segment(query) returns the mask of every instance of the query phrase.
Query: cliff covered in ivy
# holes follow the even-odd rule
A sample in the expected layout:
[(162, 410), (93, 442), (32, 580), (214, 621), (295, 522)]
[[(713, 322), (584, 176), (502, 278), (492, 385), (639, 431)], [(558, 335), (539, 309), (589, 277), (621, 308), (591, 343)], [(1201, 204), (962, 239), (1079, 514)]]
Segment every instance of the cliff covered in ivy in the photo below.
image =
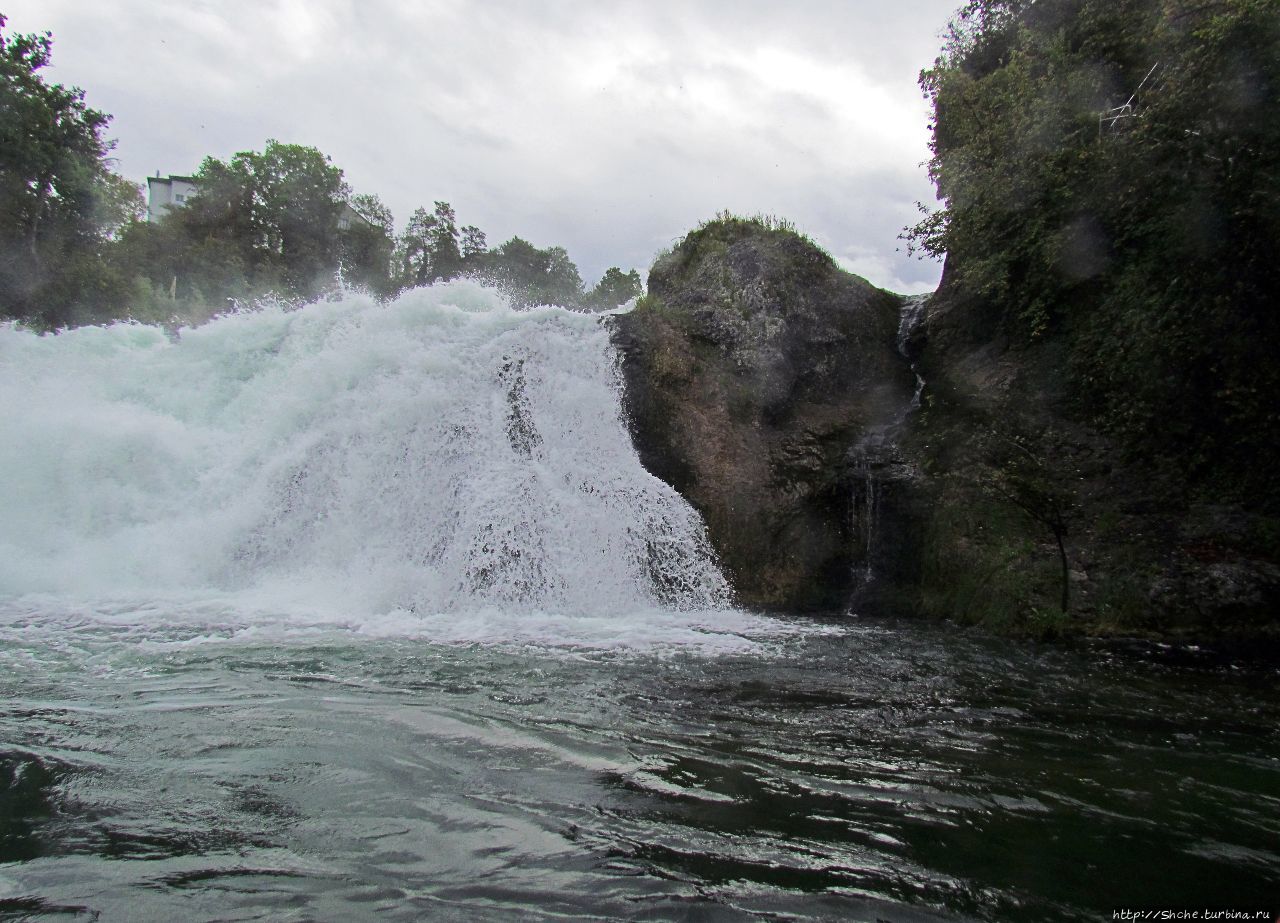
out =
[(930, 303), (920, 366), (930, 386), (912, 435), (930, 511), (918, 542), (920, 578), (906, 593), (912, 606), (930, 613), (1035, 633), (1074, 631), (1254, 633), (1273, 630), (1280, 583), (1280, 493), (1274, 473), (1280, 454), (1280, 310), (1280, 5), (1272, 0), (1050, 0), (974, 1), (957, 16), (941, 56), (921, 79), (934, 111), (932, 172), (943, 204), (911, 231), (913, 244), (947, 259), (942, 287)]
[(1273, 0), (1012, 0), (977, 0), (957, 18), (942, 56), (921, 78), (935, 113), (932, 170), (944, 207), (916, 226), (915, 242), (948, 260), (946, 296), (970, 298), (969, 320), (977, 337), (1004, 337), (1013, 347), (1055, 343), (1062, 348), (1066, 409), (1121, 439), (1127, 448), (1172, 462), (1197, 482), (1252, 500), (1275, 493), (1274, 478), (1258, 461), (1275, 458), (1280, 442), (1280, 370), (1273, 351), (1280, 340), (1280, 114), (1280, 5)]

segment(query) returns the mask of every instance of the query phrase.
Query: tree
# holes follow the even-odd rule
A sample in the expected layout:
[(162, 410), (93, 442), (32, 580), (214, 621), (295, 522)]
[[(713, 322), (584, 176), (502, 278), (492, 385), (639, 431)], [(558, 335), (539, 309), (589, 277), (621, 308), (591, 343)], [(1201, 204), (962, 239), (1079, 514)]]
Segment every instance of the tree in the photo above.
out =
[(83, 90), (46, 83), (39, 72), (51, 62), (51, 34), (5, 35), (5, 17), (0, 16), (0, 314), (22, 318), (50, 328), (68, 324), (94, 300), (117, 297), (112, 278), (104, 274), (98, 258), (107, 239), (128, 217), (138, 193), (109, 171), (107, 156), (114, 144), (102, 137), (111, 117), (86, 105)]
[(475, 226), (469, 225), (462, 228), (461, 235), (461, 256), (464, 261), (471, 260), (487, 251), (487, 242), (485, 233)]
[[(1273, 102), (1280, 93), (1280, 21), (1274, 0), (972, 0), (957, 16), (939, 59), (920, 78), (933, 109), (932, 174), (943, 204), (907, 233), (913, 247), (947, 257), (949, 285), (985, 306), (985, 314), (1013, 343), (1060, 343), (1067, 360), (1062, 383), (1079, 417), (1118, 435), (1129, 450), (1172, 460), (1194, 480), (1214, 479), (1224, 491), (1259, 492), (1280, 509), (1280, 492), (1270, 485), (1268, 460), (1280, 456), (1280, 376), (1274, 356), (1280, 333), (1280, 149), (1280, 123)], [(1107, 120), (1102, 115), (1123, 105), (1124, 118)]]
[[(397, 246), (398, 281), (401, 287), (421, 286), (453, 278), (462, 271), (464, 256), (459, 247), (459, 231), (457, 227), (455, 211), (447, 201), (435, 201), (433, 213), (421, 207), (414, 211)], [(483, 246), (483, 233), (479, 241)]]
[(243, 150), (228, 160), (206, 157), (194, 179), (199, 191), (183, 205), (172, 207), (159, 222), (127, 224), (107, 254), (107, 262), (132, 290), (134, 316), (163, 321), (173, 315), (196, 323), (227, 307), (230, 300), (244, 301), (270, 293), (309, 300), (332, 286), (337, 276), (382, 298), (391, 294), (392, 212), (374, 195), (352, 195), (340, 169), (315, 148), (270, 140), (261, 152)]
[(433, 281), (453, 279), (460, 272), (462, 265), (462, 257), (459, 247), (459, 233), (454, 209), (446, 201), (435, 201), (433, 219), (430, 232), (431, 258)]
[(1068, 613), (1070, 602), (1070, 568), (1066, 542), (1078, 505), (1068, 486), (1070, 479), (1062, 460), (1050, 461), (1057, 455), (1046, 448), (1054, 443), (1054, 433), (1046, 433), (1034, 438), (1025, 427), (1008, 433), (993, 425), (981, 433), (978, 441), (984, 448), (983, 464), (974, 466), (972, 476), (976, 478), (984, 491), (1017, 507), (1033, 522), (1048, 530), (1054, 541), (1060, 565), (1060, 610)]
[(367, 223), (380, 229), (389, 236), (394, 236), (394, 217), (391, 211), (376, 194), (359, 193), (351, 196), (349, 202), (352, 209), (365, 219)]
[(619, 267), (609, 267), (592, 291), (587, 296), (587, 303), (598, 309), (614, 308), (640, 296), (643, 292), (643, 286), (638, 272), (634, 269), (625, 274)]
[(395, 258), (397, 266), (397, 283), (403, 288), (425, 285), (431, 282), (430, 239), (432, 216), (424, 208), (419, 207), (412, 213), (404, 231), (397, 242)]
[(541, 285), (537, 290), (544, 303), (570, 307), (580, 303), (583, 296), (583, 284), (578, 270), (563, 247), (553, 246), (544, 251), (546, 255), (546, 273)]
[(279, 278), (290, 294), (311, 297), (330, 284), (340, 262), (339, 219), (351, 194), (340, 169), (315, 148), (271, 140), (262, 152), (238, 152), (229, 162), (207, 157), (195, 177), (199, 191), (184, 208), (173, 211), (194, 239), (209, 238), (229, 243), (260, 282)]
[(514, 303), (523, 305), (548, 304), (575, 307), (582, 303), (583, 296), (581, 279), (576, 266), (562, 247), (553, 247), (543, 250), (518, 237), (513, 237), (495, 249), (487, 252), (477, 262), (477, 274), (505, 288)]
[(351, 285), (363, 288), (379, 296), (391, 294), (391, 262), (394, 238), (393, 216), (389, 209), (376, 195), (358, 194), (351, 197), (350, 205), (359, 220), (352, 220), (346, 228), (340, 231), (341, 265), (345, 281)]

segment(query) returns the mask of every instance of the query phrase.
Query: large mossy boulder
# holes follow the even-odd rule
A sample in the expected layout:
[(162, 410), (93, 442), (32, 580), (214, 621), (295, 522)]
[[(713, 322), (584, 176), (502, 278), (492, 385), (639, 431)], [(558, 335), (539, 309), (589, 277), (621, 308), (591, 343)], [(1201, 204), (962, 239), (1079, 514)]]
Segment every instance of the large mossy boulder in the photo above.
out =
[(762, 220), (720, 219), (697, 229), (655, 263), (649, 275), (648, 293), (631, 313), (616, 317), (615, 340), (622, 357), (628, 414), (641, 460), (652, 473), (676, 487), (704, 516), (709, 535), (742, 605), (774, 610), (821, 610), (845, 606), (856, 579), (855, 558), (861, 553), (853, 511), (851, 451), (868, 431), (885, 426), (911, 399), (913, 378), (896, 345), (901, 298), (838, 268), (830, 256), (793, 230)]

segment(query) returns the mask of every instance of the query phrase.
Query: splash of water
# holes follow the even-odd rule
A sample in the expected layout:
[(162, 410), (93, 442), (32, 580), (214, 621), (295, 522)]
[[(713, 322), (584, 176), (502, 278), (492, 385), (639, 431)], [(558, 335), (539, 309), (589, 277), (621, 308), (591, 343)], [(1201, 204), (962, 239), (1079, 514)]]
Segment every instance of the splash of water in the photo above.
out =
[(124, 324), (41, 337), (8, 326), (0, 333), (0, 593), (148, 597), (166, 593), (245, 598), (260, 606), (300, 606), (349, 614), (503, 612), (580, 614), (645, 610), (707, 610), (727, 605), (730, 592), (713, 559), (701, 520), (676, 492), (641, 468), (621, 416), (616, 357), (597, 319), (551, 307), (516, 312), (493, 290), (462, 281), (409, 292), (388, 306), (354, 294), (294, 311), (273, 307), (233, 314), (170, 338), (159, 328)]

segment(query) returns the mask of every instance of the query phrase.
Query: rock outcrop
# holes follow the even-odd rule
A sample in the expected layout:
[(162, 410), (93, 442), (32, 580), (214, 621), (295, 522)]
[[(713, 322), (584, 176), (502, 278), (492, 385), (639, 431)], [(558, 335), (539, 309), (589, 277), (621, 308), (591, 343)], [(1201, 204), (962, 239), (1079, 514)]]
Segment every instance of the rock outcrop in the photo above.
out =
[(884, 433), (911, 403), (915, 379), (896, 346), (902, 299), (838, 268), (826, 253), (793, 231), (759, 220), (721, 219), (697, 229), (655, 263), (648, 279), (648, 293), (631, 313), (616, 317), (615, 337), (622, 359), (630, 421), (641, 459), (651, 472), (676, 487), (704, 516), (712, 542), (743, 606), (768, 609), (813, 610), (844, 607), (859, 580), (867, 549), (868, 516), (880, 513), (866, 504), (866, 458), (860, 471), (856, 448), (871, 433)]
[[(925, 302), (904, 300), (839, 269), (827, 254), (799, 235), (764, 222), (728, 218), (705, 225), (657, 260), (649, 276), (649, 292), (631, 313), (613, 318), (634, 438), (645, 467), (680, 491), (703, 514), (711, 540), (743, 606), (792, 611), (868, 608), (974, 623), (1008, 634), (1263, 638), (1275, 636), (1280, 583), (1273, 518), (1192, 490), (1176, 468), (1127, 453), (1114, 438), (1091, 426), (1070, 393), (1062, 338), (1013, 343), (983, 299), (967, 296), (946, 272), (940, 290)], [(915, 411), (916, 372), (927, 382), (919, 412)], [(917, 329), (907, 323), (921, 307), (926, 319)]]

